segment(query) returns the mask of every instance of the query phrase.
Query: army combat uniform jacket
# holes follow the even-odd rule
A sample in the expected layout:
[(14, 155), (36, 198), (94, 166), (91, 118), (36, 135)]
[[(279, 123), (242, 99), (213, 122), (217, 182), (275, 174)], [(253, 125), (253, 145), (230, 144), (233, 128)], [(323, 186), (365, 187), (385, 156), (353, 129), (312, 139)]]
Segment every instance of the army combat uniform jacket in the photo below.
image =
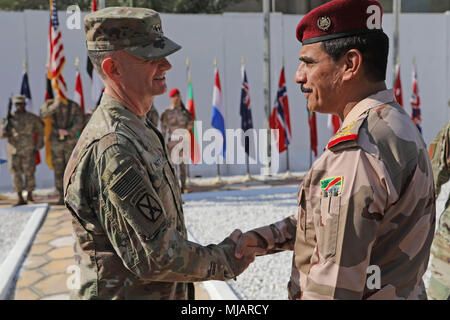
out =
[(341, 128), (330, 141), (321, 157), (315, 161), (305, 178), (298, 194), (299, 213), (269, 226), (253, 230), (265, 239), (269, 253), (281, 250), (294, 250), (292, 273), (288, 286), (290, 299), (427, 299), (422, 276), (426, 270), (435, 226), (435, 201), (432, 170), (424, 142), (418, 130), (405, 112), (394, 100), (393, 91), (384, 90), (361, 101), (348, 113)]
[(180, 190), (176, 185), (173, 168), (168, 159), (162, 136), (144, 117), (138, 117), (105, 93), (100, 104), (83, 132), (66, 169), (64, 180), (65, 202), (72, 214), (75, 240), (75, 259), (81, 269), (81, 286), (74, 294), (73, 298), (90, 299), (187, 299), (190, 282), (205, 280), (224, 280), (234, 277), (228, 262), (229, 255), (217, 245), (202, 246), (187, 240)]

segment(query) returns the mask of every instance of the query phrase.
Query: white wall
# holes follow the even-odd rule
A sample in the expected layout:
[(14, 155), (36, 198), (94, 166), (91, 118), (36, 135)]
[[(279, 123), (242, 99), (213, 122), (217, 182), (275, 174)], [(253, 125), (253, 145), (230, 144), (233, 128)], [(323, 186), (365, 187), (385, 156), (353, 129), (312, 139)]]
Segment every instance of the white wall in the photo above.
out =
[[(240, 128), (239, 104), (241, 80), (240, 70), (241, 56), (245, 57), (250, 89), (252, 114), (255, 128), (264, 128), (263, 73), (263, 16), (258, 13), (229, 13), (221, 15), (184, 15), (162, 14), (163, 28), (166, 35), (183, 46), (182, 50), (169, 57), (173, 67), (167, 74), (168, 89), (178, 87), (186, 99), (186, 57), (190, 58), (197, 118), (203, 121), (203, 130), (210, 128), (213, 79), (213, 60), (217, 58), (224, 96), (225, 120), (227, 128)], [(401, 18), (401, 70), (405, 107), (409, 113), (410, 107), (412, 59), (417, 58), (424, 136), (426, 143), (430, 142), (449, 119), (448, 102), (450, 98), (449, 88), (450, 70), (449, 62), (450, 42), (450, 16), (443, 14), (404, 14)], [(44, 98), (49, 13), (45, 11), (25, 11), (24, 13), (14, 12), (0, 12), (0, 67), (0, 117), (5, 117), (8, 95), (19, 92), (22, 73), (22, 64), (25, 57), (25, 28), (28, 48), (28, 66), (34, 109), (36, 114)], [(293, 137), (290, 153), (291, 170), (306, 170), (309, 166), (309, 133), (305, 100), (301, 94), (299, 87), (293, 80), (298, 63), (300, 44), (295, 37), (295, 29), (302, 16), (296, 15), (282, 15), (276, 12), (271, 19), (271, 41), (272, 63), (271, 67), (272, 101), (276, 93), (283, 54), (285, 58), (287, 88), (289, 97)], [(85, 70), (86, 62), (86, 53), (83, 30), (70, 30), (65, 27), (66, 13), (61, 11), (59, 15), (67, 62), (63, 73), (69, 89), (69, 97), (73, 96), (75, 77), (74, 59), (79, 56), (86, 105), (88, 109), (95, 103), (91, 101), (89, 78)], [(37, 167), (37, 187), (48, 187), (53, 185), (53, 174), (44, 163)], [(331, 136), (326, 126), (327, 115), (318, 115), (319, 153), (324, 147)], [(6, 164), (0, 166), (0, 190), (12, 189), (11, 179)], [(216, 175), (216, 165), (199, 165), (191, 168), (191, 175)], [(223, 174), (245, 174), (245, 165), (227, 165), (220, 168)], [(156, 97), (155, 103), (160, 114), (170, 102), (168, 96)], [(392, 37), (392, 16), (388, 14), (384, 16), (383, 27), (386, 33)], [(389, 57), (387, 86), (392, 87), (392, 59)], [(5, 140), (0, 141), (0, 157), (7, 157)], [(285, 170), (285, 152), (280, 157), (280, 170)], [(252, 172), (259, 173), (259, 165), (251, 166)]]

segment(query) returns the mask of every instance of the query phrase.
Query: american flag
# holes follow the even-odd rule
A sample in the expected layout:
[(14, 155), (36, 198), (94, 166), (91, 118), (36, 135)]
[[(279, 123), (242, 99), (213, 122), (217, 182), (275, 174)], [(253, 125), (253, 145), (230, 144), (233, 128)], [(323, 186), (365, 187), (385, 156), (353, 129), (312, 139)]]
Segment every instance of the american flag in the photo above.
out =
[(48, 77), (52, 82), (52, 86), (55, 90), (57, 94), (64, 103), (68, 102), (67, 101), (67, 87), (62, 74), (62, 69), (65, 63), (64, 47), (62, 40), (62, 35), (59, 29), (59, 23), (55, 0), (50, 0), (50, 22), (49, 26), (48, 61), (47, 68)]
[(291, 129), (290, 120), (289, 107), (286, 84), (285, 78), (284, 65), (280, 74), (279, 85), (276, 98), (275, 103), (270, 119), (270, 129), (278, 129), (279, 135), (278, 145), (280, 153), (286, 150), (291, 140)]
[[(242, 65), (242, 79), (241, 96), (240, 107), (241, 123), (241, 127), (244, 132), (248, 130), (253, 128), (252, 116), (251, 112), (250, 103), (249, 87), (244, 63)], [(245, 152), (249, 155), (249, 139), (245, 137)]]
[(416, 125), (419, 131), (422, 132), (421, 123), (420, 99), (418, 86), (416, 65), (414, 64), (412, 77), (413, 85), (413, 91), (410, 103), (412, 108), (411, 112), (411, 116), (413, 121)]

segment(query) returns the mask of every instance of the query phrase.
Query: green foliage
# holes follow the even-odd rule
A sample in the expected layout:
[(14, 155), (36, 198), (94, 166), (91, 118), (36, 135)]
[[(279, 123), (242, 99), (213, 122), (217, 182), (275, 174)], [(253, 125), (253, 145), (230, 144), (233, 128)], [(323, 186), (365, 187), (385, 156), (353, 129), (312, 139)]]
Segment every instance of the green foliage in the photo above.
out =
[[(142, 7), (154, 9), (159, 12), (172, 13), (221, 13), (229, 4), (242, 1), (243, 0), (106, 0), (107, 6), (130, 6), (131, 2), (136, 7)], [(11, 11), (22, 11), (27, 9), (36, 10), (49, 10), (49, 0), (0, 0), (0, 10)], [(82, 11), (91, 11), (91, 0), (57, 0), (57, 10), (65, 10), (68, 6), (76, 4), (79, 6)]]

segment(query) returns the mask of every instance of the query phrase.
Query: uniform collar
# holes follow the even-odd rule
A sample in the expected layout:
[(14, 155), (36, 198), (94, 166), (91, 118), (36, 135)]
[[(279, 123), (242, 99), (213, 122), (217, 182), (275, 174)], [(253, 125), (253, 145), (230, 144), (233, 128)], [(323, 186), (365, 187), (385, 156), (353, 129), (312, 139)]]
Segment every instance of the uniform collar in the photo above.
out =
[(107, 94), (103, 93), (100, 104), (117, 112), (119, 116), (123, 116), (129, 119), (135, 119), (140, 121), (143, 122), (145, 121), (145, 116), (139, 116), (130, 111), (127, 107), (123, 105), (115, 99)]
[(356, 120), (366, 111), (375, 107), (395, 101), (394, 94), (394, 90), (390, 89), (391, 90), (383, 90), (376, 93), (362, 100), (354, 106), (345, 118), (341, 128), (344, 128), (352, 122)]

